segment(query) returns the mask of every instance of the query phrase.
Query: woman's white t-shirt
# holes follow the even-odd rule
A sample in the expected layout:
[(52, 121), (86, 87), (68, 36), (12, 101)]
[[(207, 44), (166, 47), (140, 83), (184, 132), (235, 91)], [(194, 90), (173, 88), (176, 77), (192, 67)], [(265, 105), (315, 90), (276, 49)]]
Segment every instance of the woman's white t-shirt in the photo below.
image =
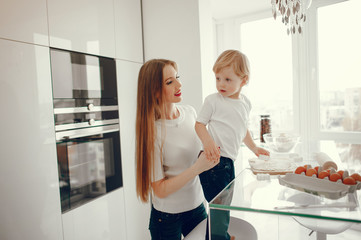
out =
[(220, 148), (221, 156), (230, 158), (235, 161), (237, 157), (239, 149), (247, 132), (248, 127), (249, 115), (251, 108), (251, 104), (248, 98), (241, 93), (239, 99), (235, 99), (224, 97), (217, 92), (206, 97), (201, 110), (198, 115), (197, 121), (205, 125), (208, 125), (208, 131), (215, 142)]
[[(153, 182), (166, 178), (171, 178), (181, 173), (193, 165), (196, 160), (201, 149), (201, 143), (196, 134), (194, 129), (196, 118), (196, 112), (191, 106), (185, 105), (177, 105), (180, 115), (177, 119), (169, 120), (164, 120), (164, 125), (162, 129), (162, 120), (156, 120), (157, 133), (157, 137), (155, 149), (155, 159)], [(158, 198), (154, 193), (152, 196), (152, 203), (155, 209), (163, 212), (172, 213), (178, 213), (191, 210), (199, 206), (204, 200), (204, 196), (198, 175), (179, 190), (164, 198)], [(162, 134), (164, 138), (163, 148), (162, 146)]]

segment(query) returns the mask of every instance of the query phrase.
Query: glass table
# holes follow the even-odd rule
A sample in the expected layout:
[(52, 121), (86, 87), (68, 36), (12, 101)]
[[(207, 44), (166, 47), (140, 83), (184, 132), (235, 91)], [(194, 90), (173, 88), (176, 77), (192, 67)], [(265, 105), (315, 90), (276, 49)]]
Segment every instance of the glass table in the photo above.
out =
[[(240, 172), (237, 177), (209, 203), (209, 209), (214, 212), (219, 211), (227, 212), (231, 215), (241, 212), (265, 214), (271, 214), (279, 216), (286, 216), (294, 220), (317, 234), (317, 239), (326, 239), (328, 234), (335, 234), (343, 231), (347, 229), (352, 225), (361, 223), (361, 212), (359, 204), (361, 197), (361, 190), (357, 190), (342, 197), (334, 200), (300, 191), (281, 185), (278, 178), (284, 176), (280, 175), (254, 175), (251, 169), (247, 168)], [(210, 221), (212, 224), (212, 215), (210, 215)]]

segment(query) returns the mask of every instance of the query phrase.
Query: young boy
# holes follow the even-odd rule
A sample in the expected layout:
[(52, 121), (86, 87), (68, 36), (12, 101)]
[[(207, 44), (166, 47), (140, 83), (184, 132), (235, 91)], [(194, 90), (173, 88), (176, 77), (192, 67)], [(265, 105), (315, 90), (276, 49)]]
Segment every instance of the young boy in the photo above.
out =
[[(213, 168), (199, 175), (202, 185), (205, 197), (209, 202), (234, 179), (235, 175), (233, 161), (236, 160), (242, 141), (256, 155), (269, 155), (268, 151), (257, 146), (253, 140), (248, 130), (248, 123), (251, 104), (249, 100), (245, 95), (241, 94), (242, 87), (248, 83), (250, 74), (248, 59), (244, 54), (236, 50), (227, 50), (220, 55), (214, 64), (213, 68), (216, 78), (216, 87), (218, 92), (207, 96), (196, 121), (195, 128), (198, 136), (202, 142), (205, 154), (209, 160), (214, 161), (220, 159), (220, 163)], [(212, 240), (217, 239), (232, 239), (228, 233), (229, 217), (229, 212), (225, 211), (217, 211), (215, 210), (210, 212), (211, 218), (211, 224)], [(231, 196), (226, 198), (230, 202)]]

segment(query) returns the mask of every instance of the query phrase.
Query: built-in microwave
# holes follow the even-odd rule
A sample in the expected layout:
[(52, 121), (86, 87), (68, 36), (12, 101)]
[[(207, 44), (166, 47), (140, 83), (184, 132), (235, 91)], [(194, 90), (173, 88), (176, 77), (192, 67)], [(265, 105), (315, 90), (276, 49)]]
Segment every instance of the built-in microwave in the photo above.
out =
[(111, 58), (109, 58), (57, 49), (50, 49), (53, 84), (53, 95), (54, 99), (113, 99), (113, 100), (117, 98), (117, 90), (115, 60)]
[(116, 65), (114, 59), (58, 49), (50, 49), (51, 62), (54, 112), (55, 129), (59, 176), (60, 193), (62, 212), (69, 211), (111, 191), (123, 186), (122, 177), (120, 139), (119, 118), (117, 90)]

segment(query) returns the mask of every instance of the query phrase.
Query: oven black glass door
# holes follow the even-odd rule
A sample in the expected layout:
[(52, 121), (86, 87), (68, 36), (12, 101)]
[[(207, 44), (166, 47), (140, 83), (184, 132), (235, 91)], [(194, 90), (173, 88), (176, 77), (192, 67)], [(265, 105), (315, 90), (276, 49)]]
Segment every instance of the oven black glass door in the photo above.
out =
[(122, 175), (119, 131), (116, 131), (83, 137), (79, 137), (57, 141), (57, 149), (59, 173), (59, 178), (61, 201), (62, 212), (68, 211), (84, 204), (94, 199), (122, 186)]
[(117, 98), (116, 64), (114, 59), (90, 55), (56, 49), (51, 49), (50, 51), (53, 86), (53, 99), (86, 99), (93, 98), (110, 99)]

